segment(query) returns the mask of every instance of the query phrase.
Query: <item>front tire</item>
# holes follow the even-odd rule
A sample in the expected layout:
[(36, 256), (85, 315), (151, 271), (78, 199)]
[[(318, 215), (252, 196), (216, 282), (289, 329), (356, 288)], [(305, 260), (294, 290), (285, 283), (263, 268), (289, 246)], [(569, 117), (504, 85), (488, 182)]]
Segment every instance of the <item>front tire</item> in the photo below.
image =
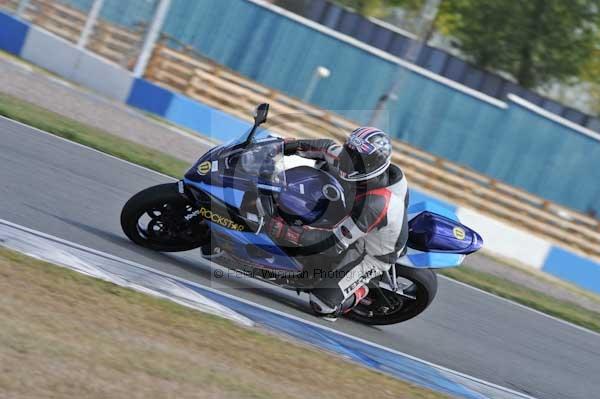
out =
[[(348, 315), (349, 318), (369, 325), (389, 325), (403, 322), (413, 318), (420, 314), (427, 309), (432, 302), (436, 295), (438, 286), (436, 273), (429, 269), (417, 269), (399, 265), (395, 265), (398, 279), (412, 283), (405, 291), (408, 295), (400, 295), (388, 290), (382, 289), (370, 288), (369, 296), (352, 310)], [(396, 309), (389, 306), (390, 303), (399, 305)], [(386, 308), (391, 308), (386, 312), (380, 310)], [(378, 284), (380, 281), (373, 281), (372, 284)], [(384, 294), (387, 298), (382, 298), (380, 294)]]
[(143, 247), (162, 252), (176, 252), (192, 250), (201, 246), (207, 241), (205, 225), (194, 212), (193, 204), (179, 192), (177, 183), (170, 183), (151, 187), (138, 193), (128, 200), (121, 212), (121, 227), (128, 238), (135, 243)]

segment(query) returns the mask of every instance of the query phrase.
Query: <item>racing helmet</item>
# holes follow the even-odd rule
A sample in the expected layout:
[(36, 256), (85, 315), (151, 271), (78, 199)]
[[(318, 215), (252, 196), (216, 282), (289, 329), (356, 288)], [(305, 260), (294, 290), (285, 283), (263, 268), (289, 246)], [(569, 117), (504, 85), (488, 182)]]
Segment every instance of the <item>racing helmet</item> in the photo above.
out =
[(392, 143), (390, 137), (384, 132), (376, 128), (370, 127), (361, 127), (352, 132), (344, 144), (341, 152), (340, 152), (338, 165), (340, 178), (344, 180), (353, 182), (364, 181), (374, 178), (384, 173), (391, 163), (392, 153)]

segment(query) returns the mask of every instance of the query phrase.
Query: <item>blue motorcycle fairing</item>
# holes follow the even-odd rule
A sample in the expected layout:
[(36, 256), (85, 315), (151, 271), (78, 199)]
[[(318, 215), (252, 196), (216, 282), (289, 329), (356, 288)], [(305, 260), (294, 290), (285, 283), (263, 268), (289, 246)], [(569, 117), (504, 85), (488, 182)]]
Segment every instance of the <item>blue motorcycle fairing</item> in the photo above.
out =
[(481, 238), (478, 233), (456, 221), (448, 218), (428, 211), (424, 211), (409, 221), (409, 235), (408, 246), (419, 251), (445, 253), (462, 254), (466, 255), (475, 252), (480, 249), (483, 243)]
[(408, 248), (407, 252), (397, 263), (414, 268), (445, 268), (456, 267), (460, 265), (464, 259), (465, 255), (446, 253), (426, 252), (415, 250), (411, 248)]
[[(257, 235), (251, 232), (243, 232), (232, 230), (211, 222), (209, 222), (216, 245), (226, 248), (230, 247), (227, 241), (236, 243), (230, 250), (234, 256), (249, 261), (264, 268), (288, 271), (302, 271), (303, 265), (288, 255), (275, 243), (271, 239), (267, 234), (261, 233)], [(254, 251), (249, 251), (247, 246), (253, 246), (265, 253), (260, 256), (256, 256)]]
[(193, 182), (203, 182), (209, 185), (221, 187), (228, 187), (243, 191), (254, 190), (258, 187), (265, 190), (279, 192), (285, 187), (285, 175), (283, 165), (283, 140), (271, 137), (255, 141), (249, 148), (236, 143), (231, 146), (220, 146), (213, 149), (199, 159), (185, 175), (185, 180)]
[(234, 188), (217, 186), (218, 185), (208, 184), (202, 181), (199, 182), (184, 178), (184, 182), (185, 184), (196, 188), (204, 192), (221, 201), (226, 204), (236, 208), (240, 208), (242, 201), (245, 192)]
[(408, 206), (409, 227), (409, 236), (407, 253), (397, 262), (405, 266), (420, 268), (443, 268), (459, 266), (464, 259), (465, 255), (477, 251), (484, 244), (481, 236), (476, 232), (460, 223), (455, 213), (448, 209), (431, 202), (422, 202)]

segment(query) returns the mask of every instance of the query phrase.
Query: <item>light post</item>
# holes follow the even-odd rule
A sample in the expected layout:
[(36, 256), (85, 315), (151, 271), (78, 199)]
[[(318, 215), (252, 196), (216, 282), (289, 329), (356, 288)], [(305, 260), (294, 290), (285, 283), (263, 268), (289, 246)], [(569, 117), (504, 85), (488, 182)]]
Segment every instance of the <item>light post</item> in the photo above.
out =
[(323, 79), (327, 79), (331, 75), (331, 71), (327, 68), (322, 66), (318, 66), (315, 70), (305, 92), (303, 99), (304, 102), (309, 102), (313, 95), (318, 85), (319, 81)]
[[(427, 43), (432, 33), (433, 25), (437, 15), (442, 0), (427, 0), (422, 9), (417, 30), (417, 39), (411, 41), (405, 57), (410, 63), (416, 63), (423, 48)], [(396, 75), (393, 80), (388, 91), (381, 95), (377, 103), (374, 111), (371, 117), (370, 126), (378, 126), (381, 122), (380, 120), (383, 112), (388, 102), (397, 100), (397, 94), (402, 84), (407, 72), (403, 67), (398, 66)]]
[(171, 0), (160, 0), (152, 22), (147, 33), (144, 43), (133, 72), (135, 78), (142, 78), (152, 55), (152, 52), (155, 46), (167, 16), (171, 4)]
[(105, 0), (94, 0), (92, 7), (88, 16), (84, 27), (82, 31), (79, 39), (77, 45), (78, 49), (85, 49), (95, 25), (98, 19), (99, 14), (101, 10)]

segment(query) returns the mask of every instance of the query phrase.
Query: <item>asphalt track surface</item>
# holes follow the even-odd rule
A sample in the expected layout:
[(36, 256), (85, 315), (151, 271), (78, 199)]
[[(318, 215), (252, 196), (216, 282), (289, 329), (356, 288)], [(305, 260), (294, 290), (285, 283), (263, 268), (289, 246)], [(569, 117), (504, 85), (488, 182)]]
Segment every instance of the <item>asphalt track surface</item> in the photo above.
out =
[[(119, 227), (119, 216), (122, 205), (134, 193), (149, 186), (171, 181), (166, 177), (13, 122), (0, 117), (0, 218), (80, 244), (149, 266), (303, 318), (317, 321), (309, 312), (306, 301), (293, 293), (239, 276), (215, 278), (211, 266), (200, 258), (197, 251), (174, 255), (155, 253), (135, 246), (126, 239)], [(583, 330), (446, 279), (440, 279), (438, 296), (430, 309), (418, 318), (399, 325), (377, 328), (365, 326), (346, 320), (340, 320), (334, 324), (318, 321), (339, 330), (490, 382), (540, 398), (597, 398), (600, 394), (600, 335)]]

